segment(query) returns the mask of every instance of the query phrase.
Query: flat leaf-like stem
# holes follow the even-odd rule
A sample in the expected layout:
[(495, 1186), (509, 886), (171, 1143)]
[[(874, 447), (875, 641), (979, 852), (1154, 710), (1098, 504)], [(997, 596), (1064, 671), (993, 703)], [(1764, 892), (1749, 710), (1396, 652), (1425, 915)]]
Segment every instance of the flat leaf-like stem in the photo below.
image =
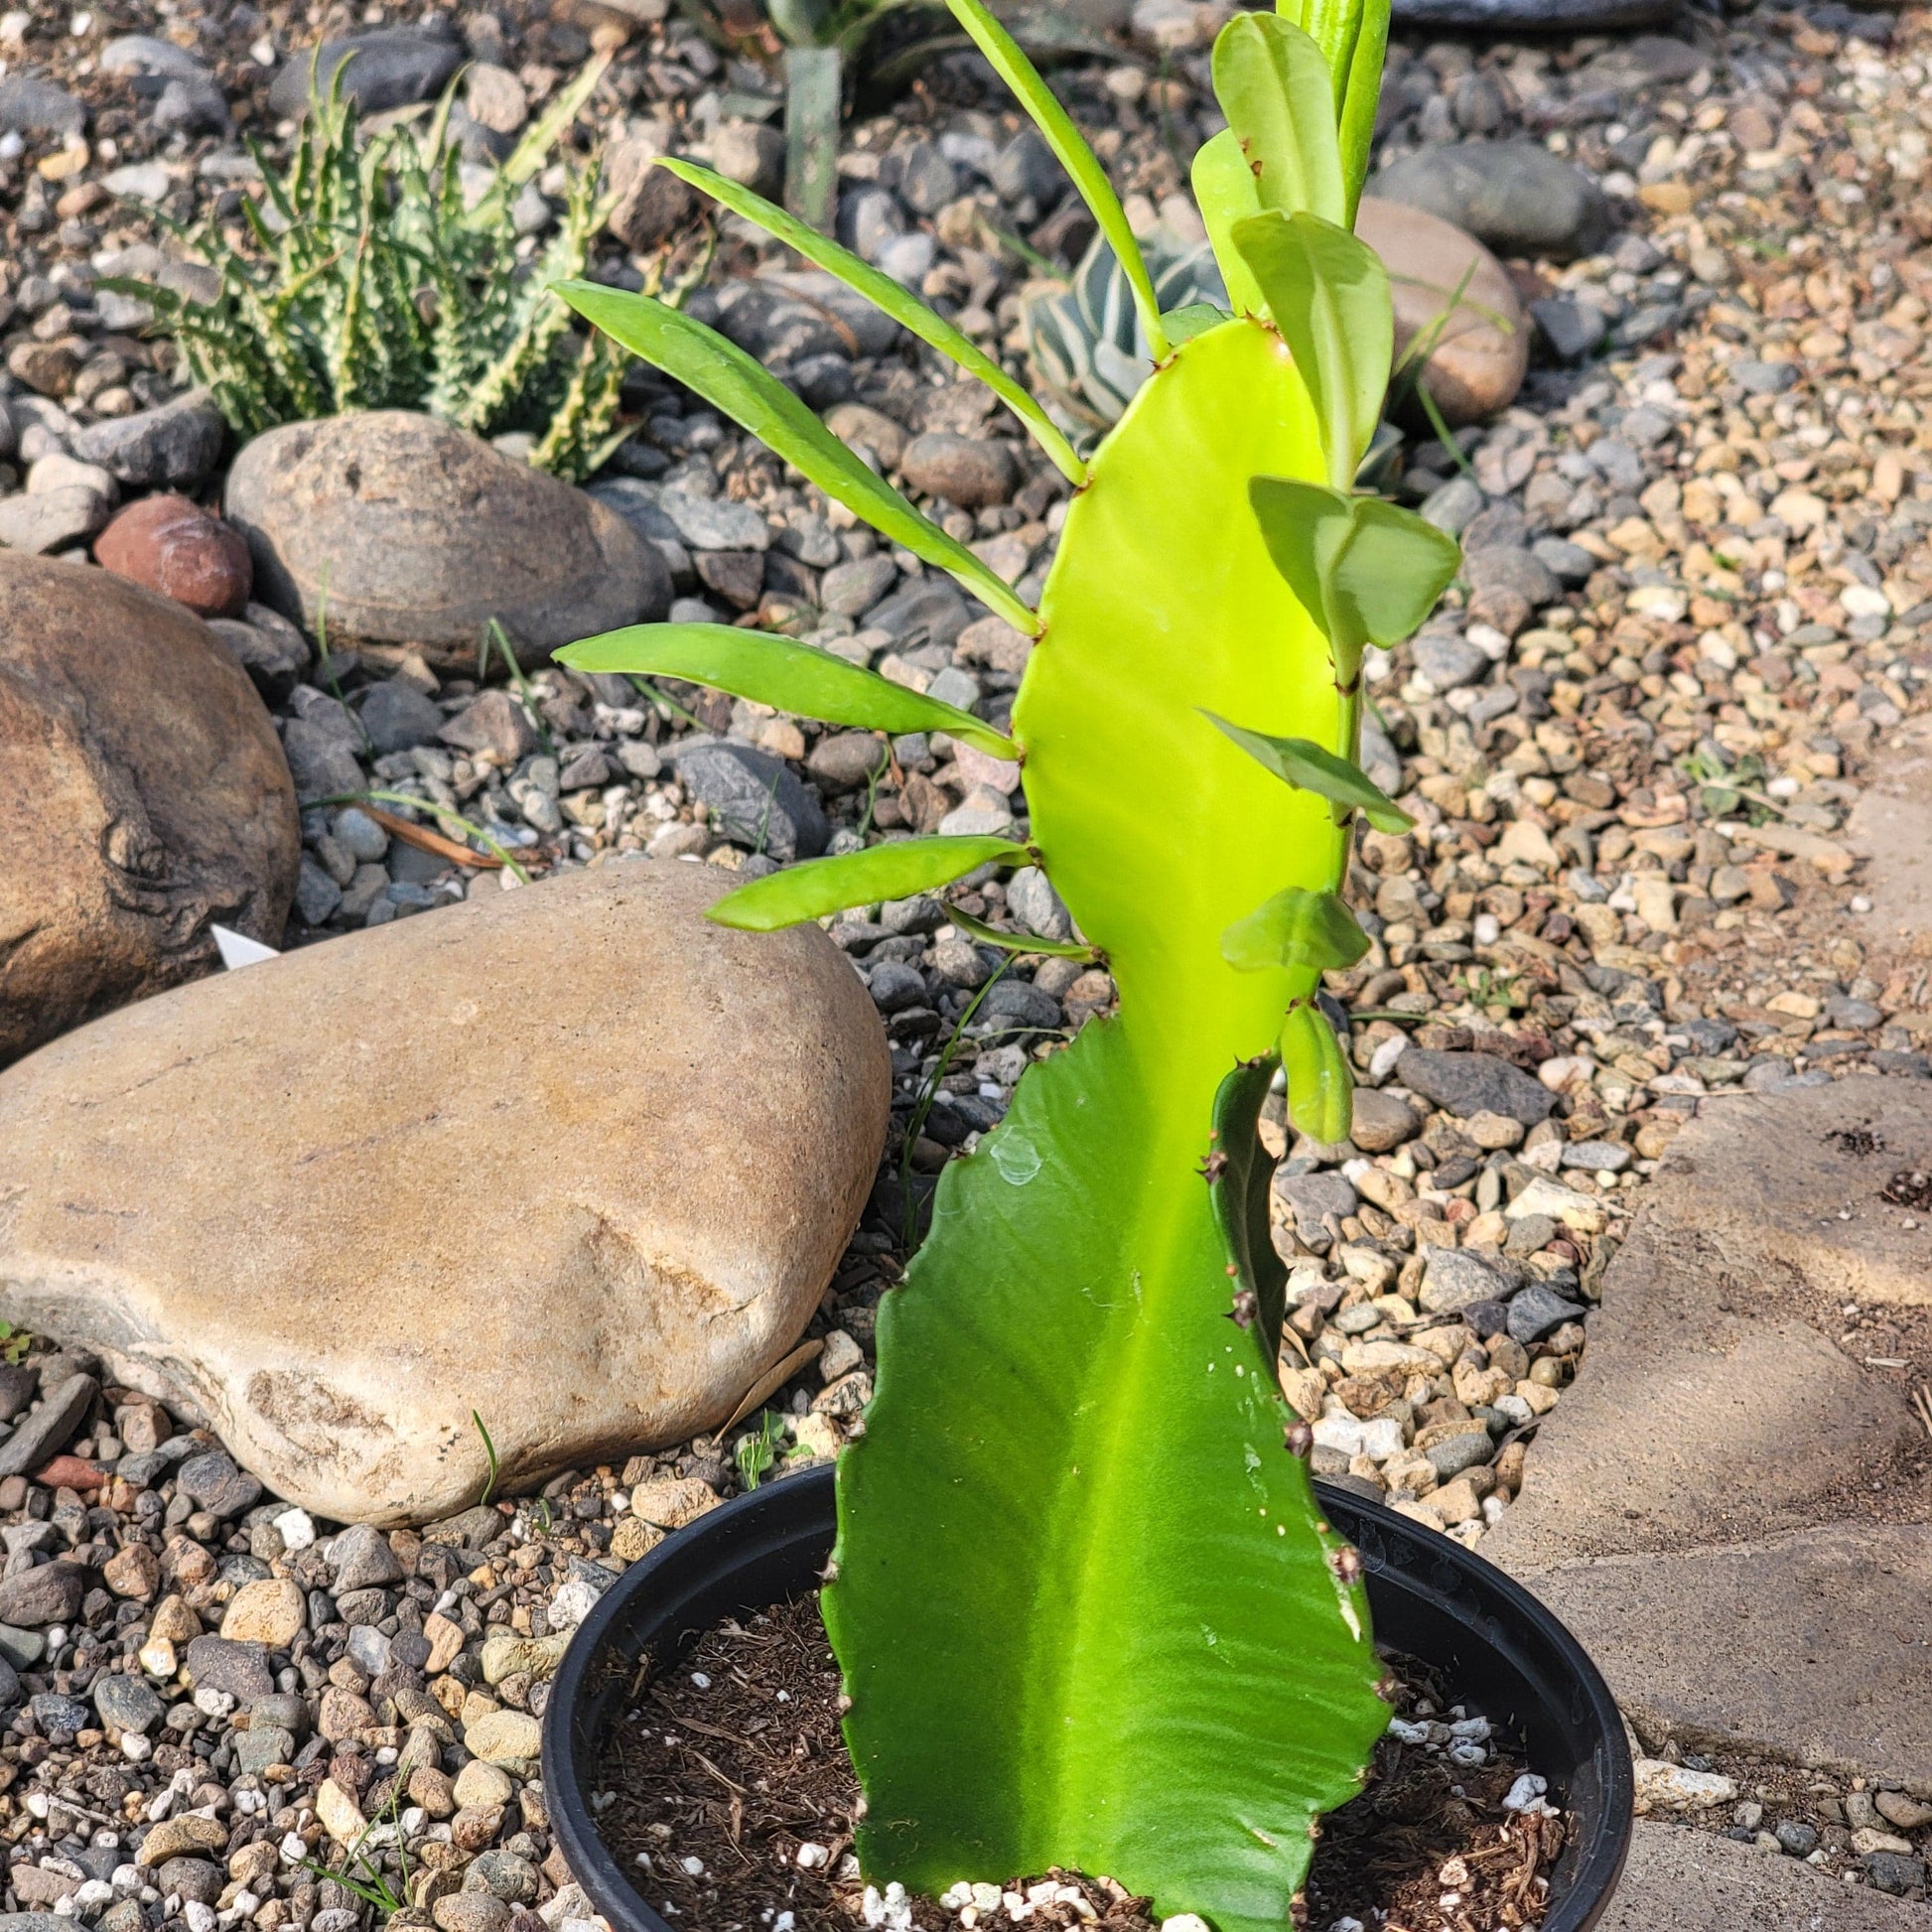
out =
[[(1124, 1027), (1100, 1021), (1023, 1080), (1007, 1119), (939, 1179), (932, 1235), (879, 1309), (880, 1382), (863, 1437), (841, 1456), (835, 1576), (820, 1600), (853, 1704), (846, 1735), (868, 1799), (858, 1841), (865, 1869), (923, 1890), (1059, 1863), (1153, 1888), (1158, 1913), (1210, 1913), (1217, 1932), (1281, 1932), (1307, 1866), (1314, 1817), (1358, 1790), (1363, 1751), (1385, 1725), (1361, 1586), (1336, 1577), (1304, 1462), (1285, 1448), (1286, 1415), (1260, 1321), (1241, 1326), (1243, 1267), (1254, 1255), (1253, 1170), (1215, 1169), (1210, 1102), (1186, 1125), (1173, 1119)], [(1244, 1068), (1237, 1118), (1258, 1105), (1267, 1077)]]
[(1065, 437), (1028, 390), (952, 324), (944, 320), (902, 286), (844, 247), (743, 186), (697, 164), (666, 157), (657, 163), (783, 242), (875, 304), (907, 331), (989, 385), (1025, 426), (1046, 456), (1077, 489), (1086, 483), (1087, 469)]
[(1288, 213), (1306, 212), (1339, 225), (1348, 219), (1330, 71), (1317, 46), (1300, 27), (1277, 17), (1252, 13), (1238, 15), (1217, 37), (1211, 59), (1216, 96), (1255, 179), (1261, 208)]
[[(1341, 874), (1348, 840), (1326, 801), (1180, 721), (1204, 709), (1284, 739), (1338, 745), (1349, 723), (1323, 634), (1272, 561), (1247, 491), (1254, 476), (1323, 476), (1318, 426), (1284, 344), (1270, 328), (1239, 318), (1183, 342), (1139, 390), (1070, 506), (1014, 716), (1038, 861), (1118, 983), (1121, 1011), (1027, 1072), (1006, 1121), (940, 1176), (931, 1235), (880, 1308), (878, 1392), (863, 1437), (842, 1454), (837, 1574), (821, 1599), (853, 1700), (846, 1732), (869, 1801), (858, 1850), (868, 1873), (923, 1889), (1072, 1864), (1154, 1894), (1161, 1915), (1195, 1910), (1222, 1932), (1281, 1932), (1308, 1864), (1310, 1820), (1349, 1793), (1385, 1717), (1358, 1594), (1339, 1584), (1302, 1462), (1289, 1453), (1268, 1334), (1279, 1319), (1266, 1234), (1266, 1161), (1251, 1141), (1269, 1054), (1313, 975), (1275, 963), (1239, 972), (1220, 955), (1221, 932), (1288, 884), (1325, 892)], [(1147, 746), (1160, 742), (1176, 761), (1172, 787), (1145, 783)], [(1241, 1105), (1223, 1104), (1224, 1082), (1239, 1068)]]
[(950, 10), (1015, 95), (1081, 195), (1129, 280), (1150, 352), (1157, 363), (1165, 360), (1171, 347), (1148, 269), (1123, 208), (1102, 166), (1042, 77), (1001, 23), (977, 0), (946, 0)]
[(951, 576), (1013, 626), (1036, 636), (1040, 621), (979, 557), (936, 527), (826, 429), (808, 406), (745, 351), (714, 331), (653, 298), (586, 281), (557, 283), (554, 291), (582, 316), (625, 347), (675, 377), (763, 442), (825, 491), (886, 536)]
[(1414, 828), (1414, 820), (1391, 801), (1354, 761), (1336, 755), (1310, 740), (1282, 738), (1246, 730), (1208, 712), (1209, 721), (1250, 756), (1289, 784), (1317, 793), (1342, 810), (1360, 810), (1367, 821), (1379, 831), (1400, 835)]
[(1011, 740), (968, 712), (896, 683), (816, 647), (783, 636), (710, 623), (660, 623), (624, 627), (556, 650), (556, 660), (578, 670), (675, 678), (702, 684), (797, 717), (893, 734), (941, 731), (998, 759), (1017, 759), (1021, 753)]
[(1394, 323), (1387, 273), (1374, 251), (1345, 228), (1310, 213), (1269, 211), (1236, 223), (1232, 238), (1250, 268), (1311, 393), (1321, 424), (1330, 484), (1348, 490), (1378, 424), (1392, 363)]
[[(1265, 1361), (1278, 1359), (1286, 1311), (1287, 1268), (1273, 1246), (1270, 1194), (1276, 1164), (1259, 1138), (1258, 1123), (1280, 1060), (1270, 1054), (1245, 1062), (1228, 1074), (1217, 1092), (1213, 1115), (1213, 1151), (1222, 1157), (1219, 1165), (1209, 1156), (1210, 1194), (1236, 1274), (1237, 1286), (1255, 1297), (1256, 1342)], [(1232, 1306), (1229, 1317), (1244, 1326), (1247, 1309)]]
[(803, 862), (754, 881), (719, 899), (706, 914), (719, 924), (750, 930), (772, 930), (857, 906), (936, 891), (988, 863), (1019, 866), (1032, 862), (1030, 847), (993, 836), (938, 836), (891, 841), (858, 852)]

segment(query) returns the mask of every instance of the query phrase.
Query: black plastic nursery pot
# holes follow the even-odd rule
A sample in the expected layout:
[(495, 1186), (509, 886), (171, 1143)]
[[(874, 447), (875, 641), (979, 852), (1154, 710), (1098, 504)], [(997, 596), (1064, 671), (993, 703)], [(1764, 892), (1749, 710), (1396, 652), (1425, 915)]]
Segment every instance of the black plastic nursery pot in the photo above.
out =
[[(1361, 1554), (1378, 1644), (1436, 1667), (1460, 1701), (1522, 1737), (1530, 1765), (1550, 1783), (1549, 1799), (1581, 1823), (1550, 1875), (1551, 1903), (1540, 1932), (1587, 1932), (1603, 1914), (1621, 1873), (1631, 1830), (1633, 1786), (1621, 1719), (1601, 1677), (1575, 1638), (1551, 1612), (1505, 1574), (1458, 1543), (1357, 1494), (1316, 1483), (1328, 1520)], [(581, 1626), (563, 1660), (543, 1714), (542, 1769), (551, 1826), (572, 1871), (617, 1932), (710, 1932), (682, 1922), (674, 1928), (644, 1902), (598, 1834), (589, 1801), (597, 1753), (613, 1705), (628, 1701), (639, 1660), (670, 1665), (709, 1628), (813, 1590), (836, 1536), (833, 1469), (825, 1465), (776, 1481), (706, 1514), (629, 1568)]]

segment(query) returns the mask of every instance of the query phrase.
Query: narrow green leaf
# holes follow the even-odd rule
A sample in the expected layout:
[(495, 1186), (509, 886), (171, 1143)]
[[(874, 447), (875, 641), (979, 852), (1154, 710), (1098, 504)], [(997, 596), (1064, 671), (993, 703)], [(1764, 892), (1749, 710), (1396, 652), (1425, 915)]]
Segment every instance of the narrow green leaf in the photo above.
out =
[(981, 837), (936, 837), (891, 841), (855, 853), (803, 862), (741, 887), (710, 907), (707, 916), (717, 923), (748, 930), (769, 930), (828, 915), (854, 906), (935, 891), (988, 862), (1018, 865), (1031, 862), (1031, 849), (1008, 839)]
[(742, 349), (712, 330), (655, 299), (585, 281), (556, 283), (554, 291), (576, 311), (635, 354), (666, 371), (766, 444), (820, 487), (895, 542), (951, 576), (1004, 620), (1029, 635), (1038, 635), (1041, 621), (982, 560), (936, 527), (826, 429), (809, 407)]
[(1389, 0), (1364, 0), (1360, 30), (1354, 44), (1338, 130), (1346, 205), (1346, 224), (1352, 229), (1370, 164), (1384, 70), (1391, 12)]
[(940, 317), (897, 282), (837, 243), (741, 185), (695, 163), (667, 157), (657, 163), (779, 239), (868, 299), (915, 337), (941, 351), (993, 389), (1033, 435), (1042, 451), (1077, 488), (1087, 482), (1087, 469), (1060, 431), (1027, 389), (950, 323)]
[(1252, 269), (1316, 408), (1331, 483), (1347, 491), (1378, 425), (1392, 365), (1394, 325), (1387, 272), (1372, 250), (1345, 228), (1311, 214), (1268, 211), (1235, 224), (1234, 240)]
[(1337, 224), (1345, 221), (1346, 211), (1330, 70), (1314, 41), (1298, 27), (1275, 16), (1239, 13), (1218, 35), (1211, 58), (1216, 96), (1255, 179), (1261, 207), (1290, 213), (1309, 213)]
[(977, 0), (946, 0), (951, 12), (1019, 100), (1081, 194), (1129, 280), (1149, 349), (1157, 365), (1167, 360), (1171, 345), (1164, 329), (1151, 278), (1121, 205), (1104, 170), (1066, 112), (1023, 51), (994, 16)]
[(1348, 1139), (1352, 1121), (1352, 1075), (1334, 1031), (1324, 1015), (1311, 1002), (1292, 1008), (1284, 1027), (1282, 1048), (1291, 1122), (1299, 1132), (1313, 1140), (1330, 1144)]
[(1344, 809), (1360, 810), (1371, 825), (1384, 833), (1401, 834), (1413, 829), (1414, 820), (1393, 803), (1356, 763), (1307, 739), (1270, 736), (1237, 726), (1209, 711), (1202, 714), (1251, 757), (1290, 785), (1318, 794)]
[(899, 685), (816, 647), (785, 637), (732, 626), (704, 623), (660, 623), (630, 626), (574, 643), (552, 653), (558, 661), (578, 670), (648, 676), (670, 676), (705, 685), (795, 716), (887, 733), (944, 732), (999, 759), (1018, 759), (1019, 747), (968, 712)]
[(1232, 127), (1216, 133), (1197, 150), (1191, 168), (1191, 187), (1234, 312), (1258, 315), (1266, 311), (1266, 302), (1252, 272), (1233, 240), (1232, 231), (1237, 222), (1262, 211), (1255, 178)]
[(1035, 934), (1002, 930), (964, 912), (949, 901), (945, 908), (948, 919), (962, 932), (971, 938), (1007, 951), (1022, 954), (1038, 954), (1093, 962), (1098, 956), (1092, 947), (1075, 940), (1054, 940)]
[(1370, 942), (1338, 894), (1291, 886), (1224, 930), (1221, 941), (1222, 957), (1238, 971), (1311, 970), (1316, 974), (1351, 967), (1367, 952)]
[(592, 95), (614, 57), (610, 52), (595, 55), (564, 87), (553, 96), (537, 119), (529, 125), (498, 172), (498, 180), (510, 188), (518, 188), (543, 169), (552, 151)]
[(437, 100), (427, 127), (419, 139), (419, 152), (425, 166), (433, 166), (444, 151), (449, 122), (455, 102), (456, 94), (468, 68), (467, 62), (453, 73)]

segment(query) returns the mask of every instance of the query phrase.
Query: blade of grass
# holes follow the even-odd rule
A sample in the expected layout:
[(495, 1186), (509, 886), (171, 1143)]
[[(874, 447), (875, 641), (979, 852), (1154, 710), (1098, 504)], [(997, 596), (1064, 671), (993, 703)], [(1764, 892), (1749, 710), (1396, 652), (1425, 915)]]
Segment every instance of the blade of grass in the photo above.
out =
[(487, 1462), (487, 1476), (479, 1500), (479, 1508), (489, 1504), (496, 1486), (499, 1470), (497, 1453), (489, 1433), (479, 1412), (473, 1408), (472, 1416), (473, 1422), (482, 1440)]
[(813, 483), (889, 538), (949, 575), (1001, 617), (1030, 636), (1037, 636), (1041, 621), (979, 557), (939, 529), (833, 435), (804, 402), (735, 344), (663, 303), (588, 281), (566, 281), (552, 286), (573, 309), (642, 358), (665, 371), (765, 443)]
[(488, 654), (492, 645), (501, 655), (520, 702), (547, 755), (556, 757), (555, 745), (542, 716), (532, 684), (523, 669), (500, 621), (492, 617), (485, 625), (482, 668), (486, 673)]
[(666, 157), (658, 164), (777, 238), (875, 304), (909, 333), (946, 355), (991, 387), (1034, 437), (1038, 446), (1077, 489), (1086, 483), (1088, 469), (1031, 393), (951, 323), (943, 319), (901, 285), (844, 247), (746, 188), (694, 163)]
[(1074, 184), (1105, 235), (1130, 283), (1150, 353), (1157, 364), (1167, 361), (1170, 348), (1150, 275), (1127, 217), (1102, 165), (1030, 60), (1000, 22), (977, 0), (946, 0), (950, 10), (1016, 96)]

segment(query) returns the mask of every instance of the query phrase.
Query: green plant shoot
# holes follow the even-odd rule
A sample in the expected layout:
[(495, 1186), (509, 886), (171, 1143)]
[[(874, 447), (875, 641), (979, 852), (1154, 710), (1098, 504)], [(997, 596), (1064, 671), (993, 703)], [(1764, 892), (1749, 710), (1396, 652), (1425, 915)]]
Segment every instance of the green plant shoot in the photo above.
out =
[[(1280, 1932), (1307, 1871), (1317, 1817), (1354, 1793), (1386, 1719), (1357, 1563), (1324, 1524), (1276, 1378), (1286, 1275), (1268, 1240), (1270, 1169), (1255, 1123), (1279, 1062), (1296, 1124), (1323, 1141), (1345, 1137), (1351, 1105), (1347, 1056), (1314, 1001), (1322, 973), (1358, 959), (1368, 942), (1341, 899), (1356, 817), (1405, 822), (1358, 766), (1362, 658), (1419, 623), (1455, 570), (1455, 546), (1415, 516), (1352, 490), (1390, 377), (1388, 277), (1353, 232), (1387, 26), (1387, 0), (1311, 0), (1310, 18), (1239, 15), (1222, 33), (1212, 63), (1228, 126), (1195, 164), (1203, 214), (1233, 309), (1165, 314), (1112, 188), (1056, 100), (978, 0), (949, 4), (1043, 130), (1117, 250), (1155, 368), (1085, 464), (1036, 612), (983, 583), (918, 510), (869, 470), (854, 477), (825, 431), (763, 372), (646, 300), (577, 284), (562, 291), (584, 314), (765, 439), (788, 463), (1035, 637), (1010, 725), (1031, 814), (1028, 843), (909, 838), (775, 873), (724, 898), (714, 917), (759, 928), (944, 883), (983, 863), (1042, 865), (1119, 987), (1121, 1010), (1028, 1071), (1006, 1120), (940, 1176), (929, 1236), (880, 1310), (878, 1394), (839, 1467), (839, 1537), (821, 1603), (851, 1701), (845, 1734), (868, 1800), (857, 1849), (868, 1875), (928, 1891), (1063, 1865), (1106, 1874), (1226, 1932)], [(643, 629), (598, 643), (600, 668), (676, 674), (783, 708), (807, 692), (794, 651), (738, 630), (707, 664), (704, 639)], [(842, 677), (814, 715), (895, 730), (904, 699)], [(817, 238), (812, 259), (863, 288), (865, 269)], [(782, 235), (784, 215), (735, 192), (737, 211)], [(1158, 791), (1141, 776), (1157, 747), (1174, 778)]]

